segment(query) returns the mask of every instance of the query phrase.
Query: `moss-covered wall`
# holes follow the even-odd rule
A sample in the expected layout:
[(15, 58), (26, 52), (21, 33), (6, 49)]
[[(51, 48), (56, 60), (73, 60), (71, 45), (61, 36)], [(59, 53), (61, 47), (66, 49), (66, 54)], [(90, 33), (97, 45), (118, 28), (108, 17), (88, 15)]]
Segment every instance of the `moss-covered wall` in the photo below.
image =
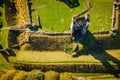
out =
[(30, 42), (28, 43), (32, 46), (33, 50), (44, 50), (49, 51), (47, 50), (51, 51), (64, 50), (64, 49), (66, 45), (66, 44), (70, 44), (72, 41), (71, 37), (69, 36), (37, 36), (33, 35), (30, 37)]
[(115, 26), (114, 27), (115, 29), (120, 31), (120, 9), (116, 9), (116, 15)]
[[(63, 50), (61, 51), (66, 50), (64, 49), (68, 47), (66, 46), (70, 47), (69, 46), (73, 41), (71, 35), (52, 36), (52, 34), (50, 37), (50, 35), (32, 34), (27, 37), (28, 39), (29, 37), (28, 41), (25, 41), (26, 37), (26, 36), (25, 32), (24, 32), (19, 35), (20, 32), (15, 33), (17, 32), (15, 31), (9, 31), (8, 44), (10, 48), (12, 45), (19, 44), (20, 47), (21, 45), (21, 49), (26, 50), (31, 50), (46, 51), (52, 51)], [(99, 35), (101, 34), (97, 35), (94, 35), (90, 33), (87, 33), (87, 34), (83, 40), (82, 44), (87, 48), (95, 49), (92, 47), (96, 47), (96, 44), (99, 45), (103, 46), (105, 50), (106, 49), (119, 49), (120, 47), (120, 42), (119, 44), (120, 39), (119, 34), (114, 36), (110, 36), (109, 34), (103, 35), (105, 34)]]
[(23, 26), (28, 23), (28, 13), (26, 1), (28, 0), (13, 0), (15, 1), (15, 5), (17, 12), (18, 24), (20, 27)]
[(8, 47), (13, 47), (14, 45), (18, 45), (18, 39), (17, 38), (20, 33), (19, 31), (11, 30), (9, 30), (8, 35)]
[(96, 35), (96, 39), (99, 41), (100, 45), (101, 45), (105, 48), (103, 49), (120, 49), (120, 41), (119, 43), (120, 39), (120, 35), (119, 37), (120, 34), (117, 35), (113, 37), (109, 35), (101, 36), (103, 35)]
[(13, 26), (17, 24), (18, 22), (17, 15), (17, 11), (15, 5), (14, 0), (6, 0), (2, 1), (5, 3), (5, 16), (6, 22), (8, 26)]
[(116, 70), (114, 70), (111, 69), (111, 66), (107, 66), (107, 67), (101, 64), (33, 64), (19, 63), (14, 63), (14, 67), (17, 69), (26, 70), (26, 71), (30, 71), (34, 69), (39, 69), (43, 71), (54, 70), (60, 72), (82, 72), (95, 73), (99, 73), (103, 72), (101, 73), (105, 72), (103, 73), (110, 72), (114, 73), (114, 71), (117, 73), (120, 73), (119, 70), (120, 72), (120, 70), (117, 65), (112, 65), (112, 67), (114, 69)]

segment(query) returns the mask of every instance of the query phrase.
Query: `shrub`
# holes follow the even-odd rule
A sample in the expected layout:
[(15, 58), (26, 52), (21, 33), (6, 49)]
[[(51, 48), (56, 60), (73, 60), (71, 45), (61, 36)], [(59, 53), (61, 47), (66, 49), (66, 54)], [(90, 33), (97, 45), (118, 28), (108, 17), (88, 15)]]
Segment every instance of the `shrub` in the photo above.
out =
[(21, 48), (21, 50), (33, 50), (33, 48), (29, 43), (25, 43)]
[(49, 71), (45, 73), (45, 80), (59, 80), (59, 73), (55, 71)]
[(14, 75), (18, 72), (15, 70), (10, 70), (6, 72), (7, 73), (2, 75), (0, 80), (13, 80)]
[(26, 74), (28, 73), (24, 71), (20, 71), (14, 76), (13, 80), (26, 80), (28, 74)]
[(66, 73), (61, 73), (60, 76), (60, 80), (73, 80), (72, 73), (64, 72)]
[(69, 44), (65, 44), (64, 47), (64, 51), (67, 53), (72, 53), (76, 48), (77, 47), (78, 47), (76, 52), (78, 53), (82, 51), (84, 49), (82, 44), (73, 42), (74, 43)]
[(1, 69), (0, 72), (0, 79), (1, 77), (1, 76), (7, 72), (6, 70)]
[(26, 80), (44, 80), (44, 73), (39, 70), (32, 70), (32, 71), (28, 73), (28, 76)]

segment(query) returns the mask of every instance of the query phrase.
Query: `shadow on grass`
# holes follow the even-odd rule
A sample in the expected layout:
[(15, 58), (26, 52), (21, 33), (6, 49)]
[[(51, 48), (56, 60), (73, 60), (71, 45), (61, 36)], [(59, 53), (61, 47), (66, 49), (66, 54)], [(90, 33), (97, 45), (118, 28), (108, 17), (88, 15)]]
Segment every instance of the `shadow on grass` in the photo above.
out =
[(3, 24), (1, 18), (0, 19), (0, 28), (4, 27), (3, 26)]
[(9, 61), (9, 57), (12, 56), (16, 56), (16, 55), (13, 50), (9, 49), (10, 48), (3, 50), (1, 50), (2, 48), (0, 50), (0, 52), (8, 63)]
[[(101, 42), (100, 44), (93, 35), (93, 34), (88, 31), (85, 36), (84, 40), (81, 42), (84, 46), (85, 50), (84, 50), (79, 53), (79, 57), (81, 55), (88, 55), (88, 54), (93, 56), (93, 57), (101, 62), (104, 66), (107, 71), (108, 72), (112, 74), (116, 77), (118, 78), (119, 77), (118, 73), (120, 72), (120, 61), (111, 55), (109, 54), (105, 51), (103, 46)], [(116, 70), (109, 62), (110, 61), (111, 61), (117, 65), (119, 69)]]
[(73, 8), (80, 6), (80, 4), (78, 0), (58, 0), (65, 3), (68, 7)]
[(4, 8), (3, 7), (4, 1), (2, 0), (0, 2), (0, 7)]

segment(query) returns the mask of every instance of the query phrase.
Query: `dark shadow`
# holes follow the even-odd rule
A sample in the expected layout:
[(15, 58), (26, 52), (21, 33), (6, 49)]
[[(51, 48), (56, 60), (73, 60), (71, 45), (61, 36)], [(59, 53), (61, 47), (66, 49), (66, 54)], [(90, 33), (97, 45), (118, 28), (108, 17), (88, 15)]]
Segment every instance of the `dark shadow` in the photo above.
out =
[(29, 10), (30, 14), (28, 15), (30, 15), (30, 19), (31, 23), (33, 23), (32, 18), (32, 11), (36, 11), (34, 10), (32, 10), (32, 3), (30, 3), (28, 4), (29, 8), (30, 12)]
[(31, 6), (32, 8), (32, 2), (31, 2), (28, 0), (27, 0), (28, 10), (29, 8), (28, 12), (29, 10), (28, 14), (30, 19), (30, 24), (32, 24), (32, 15), (31, 14), (33, 13), (31, 12), (35, 10), (32, 10)]
[[(0, 28), (4, 27), (3, 26), (1, 18), (0, 19)], [(2, 12), (0, 12), (0, 18), (2, 16)]]
[(8, 63), (9, 61), (9, 57), (12, 56), (16, 56), (16, 55), (13, 50), (12, 50), (8, 48), (9, 49), (1, 50), (0, 51), (0, 52), (3, 56)]
[(0, 12), (0, 16), (2, 16), (2, 12)]
[(80, 6), (80, 4), (78, 0), (58, 0), (65, 3), (68, 7), (73, 8)]
[(0, 19), (0, 28), (4, 27), (3, 26), (3, 24), (1, 18)]
[(0, 7), (4, 8), (3, 7), (4, 1), (2, 0), (0, 0)]
[(8, 48), (7, 50), (6, 48), (6, 52), (10, 54), (7, 55), (12, 56), (16, 56), (16, 55), (13, 50)]
[(4, 49), (3, 48), (0, 44), (0, 49)]
[(9, 62), (9, 55), (4, 51), (0, 51), (0, 52), (3, 56), (6, 61)]
[[(38, 23), (37, 25), (33, 25), (33, 26), (32, 30), (36, 30), (37, 32), (38, 28), (42, 29), (41, 20), (40, 22), (40, 17), (41, 16), (37, 15), (37, 19)], [(28, 1), (29, 11), (30, 23), (33, 24), (34, 24), (32, 20), (32, 12), (36, 10), (34, 9), (32, 9), (32, 4), (33, 3), (29, 2)]]
[[(86, 50), (84, 50), (79, 53), (79, 57), (81, 55), (86, 55), (90, 54), (91, 55), (96, 59), (100, 61), (104, 66), (107, 71), (108, 72), (112, 74), (117, 78), (119, 77), (118, 73), (120, 73), (120, 61), (111, 55), (109, 54), (105, 51), (103, 46), (101, 42), (97, 41), (95, 37), (94, 38), (93, 34), (88, 31), (86, 32), (88, 33), (86, 33), (84, 38), (82, 42), (79, 43), (82, 43), (85, 49)], [(119, 69), (117, 70), (108, 62), (111, 61), (117, 65)]]
[(40, 17), (38, 14), (37, 16), (38, 23), (37, 27), (41, 29), (42, 29), (42, 27)]

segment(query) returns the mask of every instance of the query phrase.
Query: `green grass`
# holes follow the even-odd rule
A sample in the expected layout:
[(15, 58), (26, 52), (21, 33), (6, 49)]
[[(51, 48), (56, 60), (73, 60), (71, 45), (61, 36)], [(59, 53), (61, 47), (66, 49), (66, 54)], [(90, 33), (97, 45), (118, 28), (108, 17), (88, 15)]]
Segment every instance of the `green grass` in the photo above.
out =
[(12, 69), (12, 67), (10, 65), (4, 58), (1, 54), (0, 52), (0, 69)]
[[(0, 18), (2, 21), (3, 26), (7, 27), (5, 26), (7, 26), (5, 18), (5, 12), (4, 8), (0, 7), (0, 11), (2, 14), (0, 17)], [(4, 5), (3, 4), (3, 6), (4, 6)]]
[(8, 40), (7, 42), (8, 34), (8, 30), (1, 30), (0, 33), (0, 44), (3, 48), (7, 48), (8, 46)]
[[(107, 79), (112, 80), (119, 80), (120, 78), (115, 78), (114, 75), (113, 75), (106, 73), (73, 73), (74, 76), (78, 76), (83, 77), (88, 80), (109, 80)], [(120, 75), (120, 74), (119, 73), (119, 75)]]
[(55, 63), (67, 63), (80, 64), (78, 63), (85, 64), (101, 64), (100, 60), (105, 60), (106, 63), (106, 61), (109, 62), (111, 64), (117, 64), (112, 61), (114, 61), (113, 57), (117, 60), (118, 60), (119, 62), (120, 58), (119, 52), (120, 50), (107, 50), (105, 54), (97, 54), (97, 53), (93, 56), (92, 54), (82, 55), (78, 57), (74, 58), (73, 58), (71, 54), (68, 54), (64, 52), (58, 51), (40, 51), (42, 52), (38, 51), (20, 51), (18, 52), (16, 57), (11, 57), (10, 59), (12, 60), (13, 59), (16, 61), (14, 62), (18, 62), (33, 63), (44, 63), (42, 64), (50, 63), (54, 64)]
[[(80, 5), (80, 6), (73, 8), (68, 7), (64, 2), (57, 0), (59, 1), (53, 0), (31, 0), (33, 4), (32, 3), (32, 8), (36, 10), (34, 11), (32, 11), (32, 15), (33, 21), (36, 25), (37, 23), (37, 16), (39, 13), (42, 27), (43, 30), (51, 31), (55, 32), (53, 31), (61, 31), (61, 32), (69, 29), (71, 22), (71, 20), (72, 16), (73, 16), (80, 13), (86, 9), (87, 7), (88, 9), (87, 5), (88, 6), (86, 2), (89, 1), (90, 1), (90, 4), (91, 2), (93, 8), (87, 13), (90, 13), (91, 15), (91, 24), (89, 29), (91, 30), (89, 31), (98, 31), (102, 30), (102, 27), (100, 26), (103, 26), (103, 29), (106, 30), (110, 30), (111, 28), (111, 24), (112, 8), (112, 4), (114, 0), (78, 0)], [(63, 22), (61, 21), (64, 20)]]
[[(7, 34), (8, 36), (8, 31), (6, 30), (0, 30), (0, 46), (1, 44), (3, 48), (6, 48), (7, 46), (7, 36), (8, 38)], [(0, 9), (1, 14), (0, 18), (2, 21), (3, 27), (6, 27), (7, 26), (5, 18), (5, 14), (4, 5), (3, 3), (3, 9), (1, 6)]]

